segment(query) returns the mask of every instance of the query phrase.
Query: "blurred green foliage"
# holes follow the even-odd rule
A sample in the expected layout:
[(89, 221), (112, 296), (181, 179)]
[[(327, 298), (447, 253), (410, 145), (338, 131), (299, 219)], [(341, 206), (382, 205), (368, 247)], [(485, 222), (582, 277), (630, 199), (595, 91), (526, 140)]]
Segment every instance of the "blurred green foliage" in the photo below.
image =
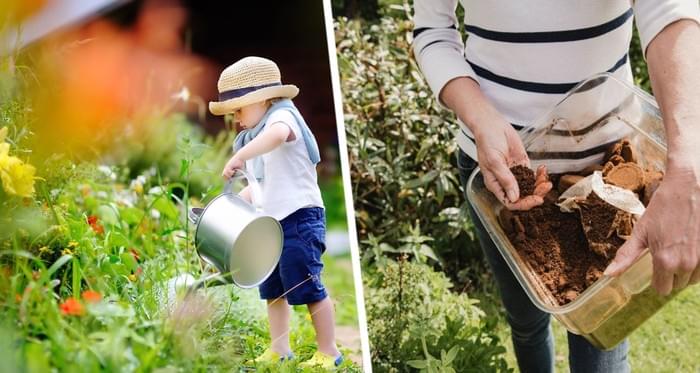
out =
[(408, 253), (418, 260), (440, 265), (450, 273), (456, 274), (478, 256), (478, 247), (472, 233), (460, 184), (456, 172), (455, 152), (457, 148), (452, 133), (457, 127), (454, 117), (438, 107), (414, 61), (410, 56), (410, 46), (408, 38), (412, 31), (412, 23), (408, 20), (386, 17), (377, 24), (367, 24), (354, 20), (339, 19), (336, 26), (336, 36), (344, 102), (345, 120), (351, 169), (356, 217), (364, 265), (369, 265), (384, 256), (393, 257)]

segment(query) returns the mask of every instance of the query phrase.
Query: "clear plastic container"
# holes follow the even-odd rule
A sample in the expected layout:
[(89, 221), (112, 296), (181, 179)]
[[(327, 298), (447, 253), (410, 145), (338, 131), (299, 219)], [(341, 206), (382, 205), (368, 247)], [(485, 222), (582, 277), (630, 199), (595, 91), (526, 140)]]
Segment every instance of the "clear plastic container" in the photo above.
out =
[[(603, 154), (593, 150), (603, 143), (614, 142), (624, 137), (629, 139), (638, 151), (639, 166), (664, 171), (666, 158), (666, 144), (664, 130), (658, 106), (651, 96), (639, 89), (608, 74), (604, 73), (591, 77), (578, 85), (546, 115), (521, 134), (534, 168), (541, 163), (547, 164), (551, 173), (574, 172), (602, 161)], [(614, 347), (670, 300), (672, 296), (660, 297), (651, 286), (652, 272), (652, 259), (647, 249), (632, 266), (617, 278), (603, 276), (568, 304), (561, 307), (527, 262), (522, 259), (498, 222), (497, 217), (503, 207), (485, 187), (482, 175), (478, 168), (470, 177), (467, 187), (467, 193), (478, 216), (518, 280), (534, 304), (543, 311), (553, 314), (569, 331), (583, 336), (597, 347), (606, 350)], [(576, 152), (590, 149), (590, 154), (576, 161), (558, 162), (544, 161), (543, 152)]]

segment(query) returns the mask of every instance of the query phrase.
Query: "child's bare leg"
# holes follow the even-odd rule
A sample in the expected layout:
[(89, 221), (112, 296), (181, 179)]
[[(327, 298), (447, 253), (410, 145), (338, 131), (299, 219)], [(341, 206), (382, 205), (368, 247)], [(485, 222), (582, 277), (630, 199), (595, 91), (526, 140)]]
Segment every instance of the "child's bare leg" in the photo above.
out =
[(316, 335), (318, 346), (318, 350), (327, 355), (335, 357), (340, 354), (336, 346), (335, 339), (335, 325), (334, 306), (330, 297), (326, 297), (325, 299), (317, 302), (308, 304), (308, 308), (311, 315)]
[(279, 299), (267, 300), (267, 308), (270, 327), (271, 345), (271, 349), (278, 354), (285, 356), (291, 352), (289, 337), (290, 307), (284, 297)]

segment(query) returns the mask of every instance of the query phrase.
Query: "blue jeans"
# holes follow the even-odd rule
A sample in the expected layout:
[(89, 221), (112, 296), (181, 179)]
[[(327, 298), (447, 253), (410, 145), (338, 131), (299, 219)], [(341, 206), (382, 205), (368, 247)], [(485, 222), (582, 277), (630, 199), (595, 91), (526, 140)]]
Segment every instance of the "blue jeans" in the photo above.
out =
[[(513, 345), (520, 372), (554, 372), (554, 342), (550, 324), (550, 315), (536, 307), (531, 301), (513, 274), (469, 203), (469, 210), (482, 250), (489, 264), (501, 294), (501, 298), (506, 311), (507, 320), (511, 328)], [(630, 372), (627, 356), (629, 347), (627, 340), (610, 351), (602, 351), (593, 346), (584, 338), (569, 332), (568, 336), (569, 352), (569, 364), (571, 372)], [(466, 181), (478, 164), (460, 150), (458, 157), (459, 174), (462, 185), (466, 187)]]
[(324, 267), (320, 257), (325, 250), (325, 212), (323, 208), (317, 207), (299, 209), (280, 221), (284, 234), (283, 250), (278, 264), (270, 276), (259, 286), (259, 290), (261, 299), (270, 300), (284, 296), (290, 305), (297, 305), (314, 303), (327, 298), (327, 292), (321, 280), (321, 273)]

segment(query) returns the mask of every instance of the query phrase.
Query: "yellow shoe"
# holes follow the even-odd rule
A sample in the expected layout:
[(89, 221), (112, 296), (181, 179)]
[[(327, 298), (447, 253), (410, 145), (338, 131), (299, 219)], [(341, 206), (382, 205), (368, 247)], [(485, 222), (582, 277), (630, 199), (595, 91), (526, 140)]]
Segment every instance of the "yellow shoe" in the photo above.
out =
[(290, 352), (286, 355), (282, 355), (268, 348), (259, 356), (254, 359), (249, 361), (250, 364), (258, 365), (259, 364), (270, 364), (283, 362), (288, 360), (292, 360), (294, 357), (294, 353)]
[(342, 363), (344, 359), (342, 353), (338, 357), (334, 357), (325, 354), (319, 351), (318, 351), (308, 360), (303, 362), (298, 365), (300, 368), (304, 368), (319, 367), (327, 369), (332, 369), (338, 366)]

